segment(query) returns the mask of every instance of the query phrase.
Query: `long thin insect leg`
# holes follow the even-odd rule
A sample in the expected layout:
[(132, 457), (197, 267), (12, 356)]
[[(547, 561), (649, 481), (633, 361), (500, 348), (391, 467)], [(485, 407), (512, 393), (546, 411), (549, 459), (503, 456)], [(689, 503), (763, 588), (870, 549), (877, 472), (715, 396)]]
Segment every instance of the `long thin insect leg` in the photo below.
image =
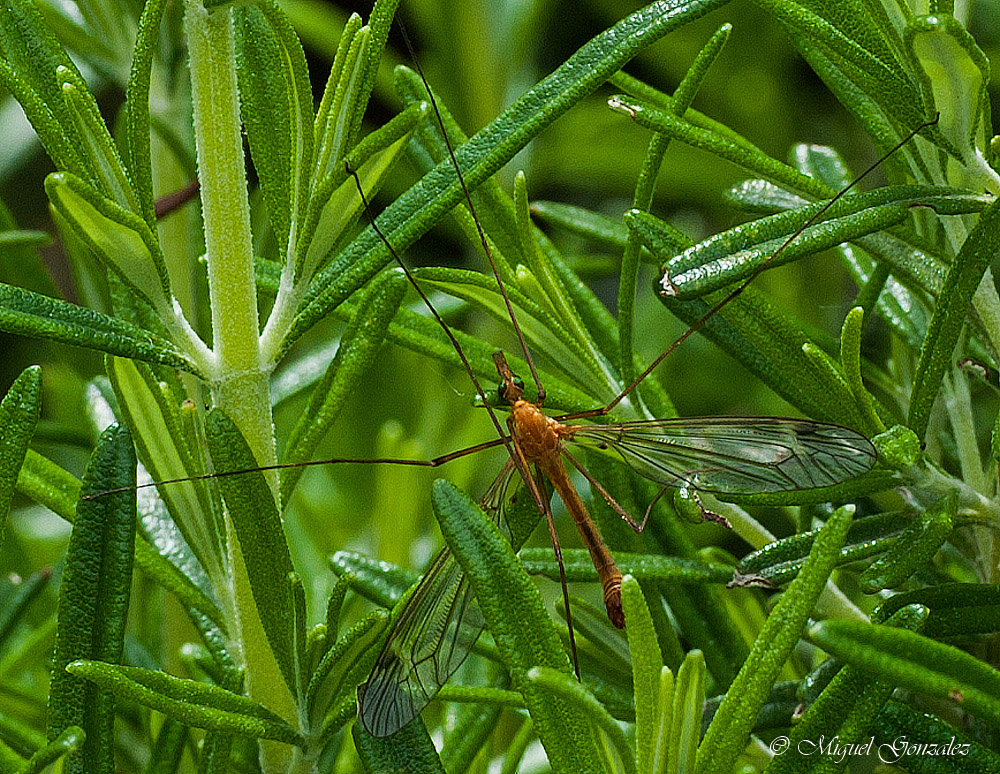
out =
[(395, 458), (331, 458), (283, 463), (244, 469), (216, 472), (193, 476), (162, 480), (85, 495), (82, 499), (89, 500), (108, 495), (152, 487), (194, 481), (200, 481), (257, 472), (277, 471), (295, 468), (347, 463), (368, 464), (386, 464), (406, 466), (434, 468), (464, 456), (501, 445), (509, 443), (509, 436), (504, 436), (461, 449), (427, 460)]
[(562, 453), (584, 477), (588, 482), (592, 488), (599, 492), (613, 510), (637, 533), (641, 533), (645, 525), (645, 518), (641, 524), (635, 521), (613, 497), (586, 469), (568, 450), (563, 448)]
[(684, 341), (700, 329), (718, 312), (736, 298), (785, 250), (810, 226), (814, 223), (835, 203), (850, 191), (889, 157), (904, 146), (920, 131), (937, 123), (939, 119), (939, 113), (934, 119), (923, 122), (885, 154), (873, 163), (849, 184), (839, 191), (820, 209), (791, 235), (785, 241), (772, 255), (754, 269), (749, 276), (693, 324), (680, 336), (616, 397), (603, 408), (556, 417), (559, 422), (574, 419), (592, 418), (607, 415), (623, 400), (636, 389), (649, 374)]
[(156, 218), (159, 219), (164, 217), (182, 206), (193, 199), (200, 189), (200, 185), (199, 180), (195, 179), (176, 191), (163, 196), (155, 202), (154, 208)]
[(663, 486), (650, 502), (645, 510), (643, 518), (640, 524), (639, 531), (641, 531), (645, 528), (653, 508), (666, 492), (674, 488), (669, 486)]
[[(582, 681), (576, 644), (566, 575), (563, 557), (548, 498), (544, 498), (544, 506), (541, 511), (545, 517), (555, 557), (559, 571), (560, 581), (572, 660), (574, 671), (578, 681)], [(536, 485), (543, 493), (545, 492), (544, 477), (540, 469), (536, 466), (535, 474), (537, 478)]]
[(401, 20), (397, 20), (399, 27), (413, 63), (425, 86), (454, 169), (464, 193), (468, 208), (476, 227), (491, 270), (497, 282), (511, 321), (537, 390), (536, 405), (542, 406), (546, 394), (539, 377), (532, 357), (514, 311), (505, 286), (500, 277), (498, 268), (468, 189), (447, 133), (442, 116), (433, 93), (423, 72)]

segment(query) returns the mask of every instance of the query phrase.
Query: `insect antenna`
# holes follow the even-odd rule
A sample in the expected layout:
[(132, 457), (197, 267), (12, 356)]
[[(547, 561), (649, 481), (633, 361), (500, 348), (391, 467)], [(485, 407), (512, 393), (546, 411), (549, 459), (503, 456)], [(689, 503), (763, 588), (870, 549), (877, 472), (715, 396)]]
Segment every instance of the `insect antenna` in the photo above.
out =
[[(922, 130), (937, 123), (940, 117), (939, 112), (935, 117), (920, 124), (888, 151), (867, 167), (864, 171), (838, 192), (787, 238), (776, 251), (754, 269), (747, 278), (715, 304), (701, 317), (693, 323), (608, 404), (601, 408), (560, 416), (558, 420), (566, 420), (598, 417), (608, 414), (636, 389), (672, 352), (692, 335), (703, 327), (710, 319), (736, 298), (792, 244), (800, 236), (837, 202), (892, 155), (903, 147)], [(662, 293), (667, 297), (673, 294), (666, 288)]]
[(521, 349), (527, 363), (537, 390), (536, 405), (543, 405), (546, 393), (539, 377), (525, 338), (519, 324), (506, 288), (500, 276), (497, 264), (476, 211), (473, 199), (467, 186), (459, 165), (434, 94), (424, 74), (402, 21), (397, 20), (404, 41), (415, 68), (425, 87), (453, 167), (463, 192), (471, 216), (475, 224), (487, 261), (496, 280)]
[[(345, 162), (346, 170), (353, 178), (371, 227), (384, 244), (400, 269), (444, 332), (461, 361), (464, 368), (471, 380), (504, 444), (511, 453), (510, 443), (485, 391), (481, 385), (463, 349), (451, 329), (439, 313), (410, 270), (402, 260), (378, 225), (373, 215), (358, 174)], [(464, 190), (465, 186), (461, 173), (458, 173)], [(484, 245), (486, 241), (484, 235), (483, 239)]]

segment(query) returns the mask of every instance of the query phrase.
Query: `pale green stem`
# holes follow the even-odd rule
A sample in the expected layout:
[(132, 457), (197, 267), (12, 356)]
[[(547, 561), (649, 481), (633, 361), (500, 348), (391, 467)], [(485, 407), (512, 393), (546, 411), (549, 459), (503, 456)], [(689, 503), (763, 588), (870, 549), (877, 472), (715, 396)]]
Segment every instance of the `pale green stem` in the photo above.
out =
[(257, 460), (264, 466), (276, 462), (267, 368), (262, 366), (259, 350), (258, 324), (248, 197), (243, 150), (236, 73), (235, 40), (231, 8), (223, 8), (210, 13), (194, 1), (185, 4), (185, 31), (188, 39), (194, 119), (205, 236), (216, 367), (211, 379), (215, 404), (224, 410), (244, 435)]
[(1000, 298), (997, 293), (991, 271), (988, 268), (973, 297), (973, 305), (983, 324), (994, 352), (1000, 353)]
[(1000, 503), (976, 490), (963, 480), (947, 474), (925, 457), (924, 460), (918, 465), (900, 472), (907, 488), (909, 497), (913, 498), (916, 505), (921, 508), (928, 508), (936, 499), (955, 490), (959, 496), (959, 524), (974, 524), (989, 527), (1000, 532)]
[(966, 375), (954, 368), (945, 377), (942, 390), (946, 408), (951, 422), (962, 478), (967, 484), (978, 492), (985, 495), (989, 493), (991, 482), (987, 480), (978, 446), (972, 412), (971, 398)]
[[(242, 141), (236, 69), (235, 35), (231, 7), (208, 12), (195, 0), (186, 0), (184, 20), (189, 52), (194, 121), (203, 214), (214, 345), (213, 368), (210, 378), (215, 405), (224, 410), (243, 434), (260, 464), (273, 464), (276, 460), (269, 390), (269, 371), (261, 362), (248, 197)], [(296, 702), (285, 684), (259, 618), (240, 544), (231, 523), (227, 521), (232, 587), (219, 591), (233, 595), (235, 619), (233, 650), (244, 666), (248, 695), (276, 712), (295, 727), (298, 721)], [(295, 768), (299, 755), (286, 745), (262, 741), (259, 760), (264, 774), (283, 774)]]

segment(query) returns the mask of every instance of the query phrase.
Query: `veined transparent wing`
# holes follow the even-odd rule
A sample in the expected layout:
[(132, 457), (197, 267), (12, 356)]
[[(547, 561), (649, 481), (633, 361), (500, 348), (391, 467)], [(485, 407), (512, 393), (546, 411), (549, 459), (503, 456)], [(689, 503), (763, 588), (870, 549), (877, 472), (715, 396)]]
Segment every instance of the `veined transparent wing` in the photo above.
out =
[(569, 436), (574, 443), (613, 449), (640, 475), (661, 484), (720, 494), (745, 494), (802, 490), (836, 485), (869, 471), (875, 465), (876, 453), (868, 439), (853, 430), (836, 425), (792, 418), (719, 416), (715, 417), (638, 421), (612, 425), (576, 425)]
[[(358, 688), (359, 718), (365, 729), (374, 737), (388, 736), (412, 720), (433, 698), (463, 662), (485, 627), (485, 622), (470, 585), (459, 564), (448, 548), (444, 548), (435, 557), (413, 592), (403, 604), (367, 681)], [(510, 539), (505, 516), (508, 488), (515, 472), (513, 464), (508, 462), (480, 501), (480, 506)]]

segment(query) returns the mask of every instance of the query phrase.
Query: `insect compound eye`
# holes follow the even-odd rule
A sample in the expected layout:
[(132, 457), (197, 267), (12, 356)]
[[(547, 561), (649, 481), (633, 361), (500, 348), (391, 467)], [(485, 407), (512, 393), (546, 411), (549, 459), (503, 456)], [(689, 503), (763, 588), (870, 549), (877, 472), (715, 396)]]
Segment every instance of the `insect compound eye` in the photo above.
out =
[[(498, 385), (497, 392), (498, 396), (501, 402), (509, 402), (510, 397), (507, 393), (506, 385), (502, 382)], [(514, 377), (512, 384), (518, 396), (524, 393), (524, 382), (518, 377)]]

